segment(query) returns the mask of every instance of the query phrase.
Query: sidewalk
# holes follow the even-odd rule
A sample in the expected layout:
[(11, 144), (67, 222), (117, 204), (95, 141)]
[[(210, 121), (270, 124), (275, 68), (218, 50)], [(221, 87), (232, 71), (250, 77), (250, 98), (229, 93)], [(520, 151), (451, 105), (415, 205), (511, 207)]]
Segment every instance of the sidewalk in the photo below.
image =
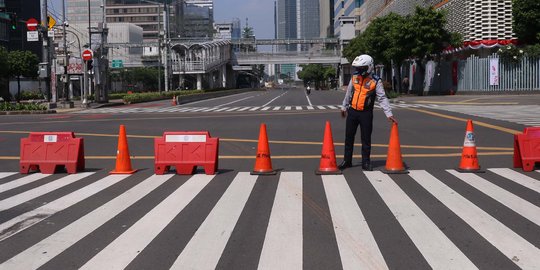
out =
[[(57, 102), (57, 107), (58, 108), (52, 109), (58, 113), (65, 113), (84, 110), (87, 109), (87, 108), (83, 108), (81, 99), (71, 100), (74, 104), (73, 108), (63, 107), (62, 101)], [(124, 105), (123, 100), (121, 99), (117, 99), (115, 100), (109, 100), (109, 102), (105, 103), (96, 103), (94, 102), (88, 103), (88, 110), (89, 109), (99, 108), (104, 107), (119, 106)]]

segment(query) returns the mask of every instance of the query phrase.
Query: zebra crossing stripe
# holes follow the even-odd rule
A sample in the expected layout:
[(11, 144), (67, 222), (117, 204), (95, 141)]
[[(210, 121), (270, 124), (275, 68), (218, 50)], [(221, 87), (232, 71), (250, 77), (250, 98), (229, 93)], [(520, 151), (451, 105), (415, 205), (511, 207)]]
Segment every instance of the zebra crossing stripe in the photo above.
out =
[(302, 110), (304, 109), (300, 106), (296, 106), (295, 109), (298, 110)]
[(213, 175), (195, 175), (155, 207), (126, 231), (101, 251), (84, 265), (79, 269), (123, 269), (168, 225), (185, 207), (214, 177)]
[[(2, 179), (6, 177), (8, 177), (17, 173), (11, 172), (13, 173), (1, 172), (0, 172), (0, 179)], [(0, 185), (0, 190), (2, 190), (2, 185)]]
[[(257, 180), (257, 176), (253, 176), (246, 172), (240, 172), (235, 178), (205, 220), (197, 230), (192, 238), (178, 257), (170, 269), (192, 269), (207, 270), (215, 269), (226, 245)], [(107, 269), (98, 267), (95, 269)]]
[(261, 109), (261, 111), (265, 111), (270, 109), (272, 107), (265, 107)]
[(489, 196), (526, 218), (532, 222), (540, 226), (540, 208), (529, 202), (478, 176), (479, 175), (460, 173), (454, 170), (446, 170), (450, 173), (470, 185)]
[(36, 269), (38, 268), (68, 248), (117, 215), (161, 185), (174, 175), (154, 175), (117, 197), (98, 208), (36, 244), (23, 251), (0, 265), (0, 269)]
[(323, 175), (322, 180), (328, 203), (335, 234), (343, 269), (345, 270), (354, 269), (388, 269), (386, 263), (358, 204), (343, 175)]
[(314, 110), (314, 107), (312, 106), (307, 106), (307, 109), (310, 110)]
[(317, 106), (318, 109), (324, 110), (327, 109), (323, 106)]
[[(33, 210), (20, 215), (12, 219), (0, 224), (0, 241), (13, 235), (47, 218), (52, 215), (69, 207), (101, 191), (126, 178), (129, 175), (111, 175), (100, 180), (53, 201)], [(16, 229), (8, 230), (11, 228), (15, 228)]]
[(250, 107), (245, 107), (238, 110), (239, 111), (244, 111), (250, 109)]
[[(291, 106), (285, 106), (285, 109), (283, 109), (287, 111), (291, 110)], [(277, 107), (278, 109), (280, 108), (278, 107)], [(275, 108), (274, 110), (276, 110)]]
[(71, 174), (59, 179), (35, 188), (0, 201), (0, 211), (6, 210), (33, 199), (65, 186), (73, 183), (93, 174), (92, 172), (84, 172), (86, 173)]
[(326, 106), (329, 107), (331, 109), (339, 109), (339, 107), (331, 105)]
[(258, 269), (302, 269), (303, 261), (303, 222), (302, 207), (303, 203), (302, 198), (302, 172), (281, 172), (279, 181), (274, 201), (258, 266)]
[(489, 169), (489, 170), (521, 185), (537, 192), (540, 193), (540, 181), (530, 177), (523, 174), (518, 173), (510, 169), (504, 168), (492, 168), (494, 169)]
[(392, 212), (397, 220), (418, 249), (433, 269), (445, 269), (450, 265), (456, 269), (478, 269), (430, 219), (406, 194), (389, 176), (379, 171), (364, 172), (373, 186)]
[[(281, 107), (277, 106), (279, 107), (274, 107), (273, 110), (275, 111), (280, 110)], [(285, 107), (285, 109), (286, 109), (286, 108)]]
[(235, 111), (241, 107), (233, 107), (233, 108), (226, 110), (226, 112)]
[[(0, 185), (0, 191), (3, 192), (13, 189), (20, 186), (28, 184), (46, 177), (51, 175), (47, 174), (35, 173), (24, 177), (8, 182), (4, 184)], [(6, 177), (9, 175), (16, 174), (14, 173), (6, 173), (4, 177)]]
[(514, 263), (521, 268), (526, 269), (540, 269), (540, 250), (529, 242), (491, 216), (480, 208), (441, 182), (426, 171), (410, 171), (410, 176), (425, 189), (429, 192), (482, 236)]
[(255, 111), (261, 108), (262, 107), (254, 107), (250, 109), (248, 110), (250, 111)]
[(223, 111), (231, 108), (227, 107), (224, 107), (222, 108), (221, 108), (217, 110), (214, 111), (217, 112)]

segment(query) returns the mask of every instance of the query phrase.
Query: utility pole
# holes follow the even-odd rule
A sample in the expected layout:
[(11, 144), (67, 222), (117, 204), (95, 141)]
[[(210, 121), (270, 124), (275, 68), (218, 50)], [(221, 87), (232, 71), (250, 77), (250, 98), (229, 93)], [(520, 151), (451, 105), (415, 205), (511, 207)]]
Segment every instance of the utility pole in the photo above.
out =
[(157, 11), (158, 17), (158, 92), (161, 92), (161, 69), (162, 63), (161, 44), (162, 46), (161, 39), (161, 13), (160, 9), (161, 5), (157, 4), (158, 9), (158, 13)]
[[(89, 72), (86, 61), (84, 63), (84, 71), (83, 84), (84, 86), (82, 98), (82, 107), (84, 108), (88, 107), (88, 96), (91, 83), (90, 75), (88, 74)], [(91, 43), (91, 17), (90, 0), (87, 1), (88, 15), (88, 27), (89, 43), (88, 41), (89, 46), (88, 49), (92, 50)]]
[(67, 50), (66, 29), (66, 15), (65, 4), (65, 0), (62, 1), (63, 19), (63, 37), (64, 43), (63, 45), (65, 58), (64, 69), (64, 100), (65, 102), (69, 101), (69, 97), (68, 84), (70, 80), (69, 79), (68, 68), (69, 62), (69, 58)]
[(47, 18), (48, 14), (47, 4), (47, 0), (41, 0), (41, 31), (43, 39), (42, 59), (42, 63), (44, 63), (46, 67), (46, 76), (44, 77), (45, 85), (45, 93), (47, 101), (50, 101), (51, 92), (50, 81), (51, 75), (51, 67), (49, 49), (50, 45), (50, 40), (47, 33), (48, 27), (48, 20)]
[(168, 6), (165, 0), (164, 2), (165, 12), (164, 26), (165, 24), (165, 67), (164, 71), (165, 83), (165, 92), (169, 92), (169, 63), (168, 59), (169, 55), (169, 4)]

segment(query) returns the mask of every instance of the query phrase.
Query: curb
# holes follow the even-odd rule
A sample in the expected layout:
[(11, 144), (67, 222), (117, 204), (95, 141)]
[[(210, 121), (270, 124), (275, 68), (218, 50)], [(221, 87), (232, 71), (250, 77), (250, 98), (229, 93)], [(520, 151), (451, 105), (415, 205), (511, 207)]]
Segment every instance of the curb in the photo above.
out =
[(0, 115), (21, 115), (38, 114), (51, 114), (56, 113), (56, 110), (45, 110), (39, 111), (35, 110), (37, 111), (0, 111)]

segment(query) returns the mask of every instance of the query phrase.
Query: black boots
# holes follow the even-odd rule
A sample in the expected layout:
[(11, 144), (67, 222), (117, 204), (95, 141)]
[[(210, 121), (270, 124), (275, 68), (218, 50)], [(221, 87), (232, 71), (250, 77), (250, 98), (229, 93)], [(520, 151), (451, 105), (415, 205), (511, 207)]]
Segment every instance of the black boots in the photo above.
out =
[[(352, 167), (352, 162), (344, 161), (338, 166), (339, 170), (343, 170), (347, 168)], [(370, 162), (363, 162), (362, 165), (362, 169), (365, 171), (373, 171), (373, 168)]]
[(365, 171), (373, 171), (373, 169), (371, 163), (367, 162), (366, 162), (362, 164), (362, 169)]
[(349, 161), (344, 161), (337, 167), (341, 170), (343, 170), (347, 168), (352, 167), (352, 163)]

